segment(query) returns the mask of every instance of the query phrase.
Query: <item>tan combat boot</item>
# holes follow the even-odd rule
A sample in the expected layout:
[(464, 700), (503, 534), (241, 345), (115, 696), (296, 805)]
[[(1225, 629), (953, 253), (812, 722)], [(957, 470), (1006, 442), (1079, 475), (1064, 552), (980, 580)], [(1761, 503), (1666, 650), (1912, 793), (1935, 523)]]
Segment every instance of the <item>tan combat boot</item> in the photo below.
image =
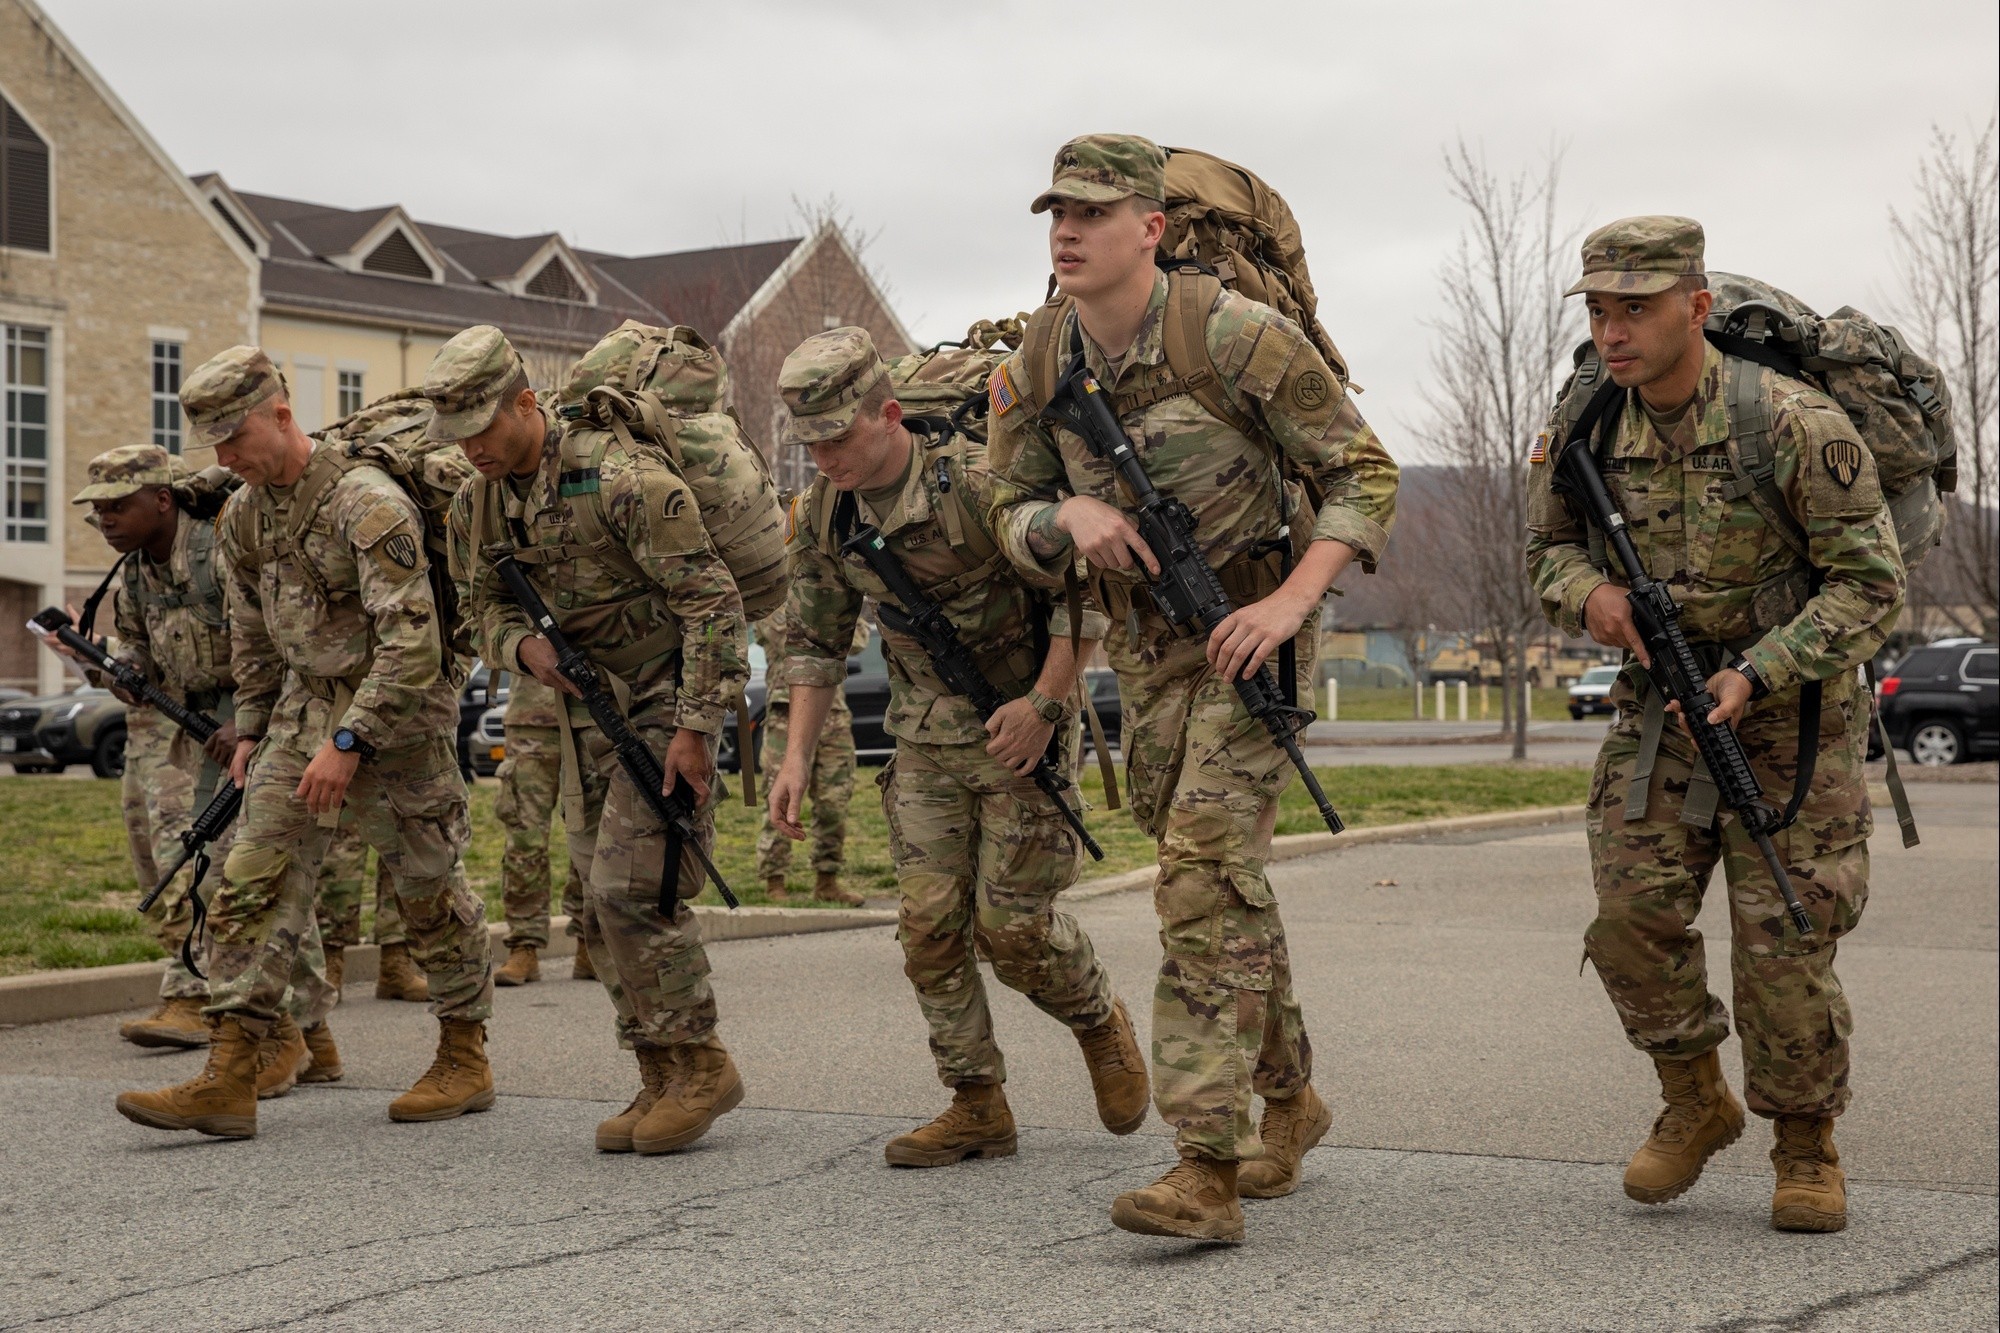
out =
[(1718, 1052), (1713, 1049), (1691, 1060), (1655, 1058), (1665, 1106), (1656, 1120), (1650, 1137), (1635, 1153), (1624, 1176), (1624, 1191), (1630, 1199), (1649, 1204), (1663, 1203), (1682, 1194), (1697, 1181), (1708, 1159), (1737, 1140), (1745, 1125), (1745, 1111), (1724, 1080)]
[(842, 906), (855, 907), (863, 905), (866, 901), (863, 897), (843, 888), (836, 873), (822, 872), (817, 876), (813, 897), (815, 901), (834, 903)]
[(705, 1134), (716, 1118), (737, 1106), (743, 1098), (743, 1084), (728, 1052), (719, 1039), (712, 1034), (702, 1042), (678, 1046), (669, 1053), (672, 1063), (668, 1084), (653, 1107), (632, 1128), (632, 1150), (642, 1155), (669, 1153), (684, 1148)]
[(329, 985), (336, 997), (336, 1004), (341, 994), (344, 980), (344, 946), (328, 946), (324, 948), (325, 974)]
[(1297, 1187), (1302, 1157), (1320, 1142), (1331, 1126), (1331, 1111), (1308, 1082), (1293, 1097), (1280, 1101), (1267, 1100), (1259, 1132), (1264, 1156), (1240, 1164), (1238, 1175), (1238, 1196), (1248, 1198), (1276, 1198), (1291, 1194)]
[(790, 901), (790, 895), (785, 876), (781, 875), (767, 876), (765, 882), (765, 896), (771, 901), (781, 903)]
[(597, 980), (597, 975), (592, 958), (585, 941), (580, 937), (576, 937), (571, 976), (576, 980)]
[(484, 1023), (441, 1018), (439, 1045), (432, 1065), (409, 1090), (392, 1102), (389, 1111), (392, 1121), (415, 1122), (442, 1120), (491, 1108), (495, 1099), (491, 1070), (484, 1049)]
[(149, 1016), (120, 1025), (119, 1032), (121, 1038), (141, 1047), (153, 1048), (168, 1047), (192, 1049), (208, 1045), (211, 1033), (202, 1016), (203, 1001), (196, 998), (173, 998), (161, 1000)]
[(1126, 1135), (1143, 1125), (1150, 1106), (1150, 1088), (1146, 1065), (1124, 1004), (1115, 1000), (1111, 1017), (1098, 1027), (1076, 1034), (1087, 1065), (1101, 1122), (1115, 1135)]
[(297, 1081), (300, 1066), (308, 1057), (308, 1048), (301, 1032), (292, 1018), (286, 1014), (275, 1021), (259, 1045), (255, 1084), (258, 1100), (280, 1098), (290, 1091)]
[(340, 1080), (344, 1072), (338, 1050), (327, 1023), (323, 1022), (303, 1031), (302, 1036), (309, 1054), (309, 1062), (298, 1076), (299, 1083), (326, 1083)]
[(1778, 1176), (1771, 1207), (1771, 1225), (1777, 1230), (1805, 1232), (1839, 1232), (1846, 1226), (1845, 1178), (1833, 1140), (1833, 1117), (1781, 1115), (1774, 1120), (1776, 1144), (1770, 1155)]
[(427, 979), (415, 965), (406, 942), (382, 946), (380, 953), (380, 965), (375, 992), (377, 999), (425, 1002), (429, 999)]
[(1015, 1155), (1017, 1148), (1017, 1130), (1001, 1084), (965, 1083), (956, 1086), (950, 1106), (931, 1122), (914, 1131), (891, 1140), (884, 1149), (888, 1165), (908, 1167), (934, 1167), (954, 1164), (968, 1158), (995, 1158)]
[(1131, 1232), (1205, 1240), (1241, 1241), (1245, 1236), (1244, 1217), (1238, 1198), (1238, 1164), (1184, 1152), (1179, 1163), (1151, 1186), (1122, 1194), (1114, 1201), (1111, 1214), (1114, 1225)]
[(215, 1024), (206, 1066), (198, 1075), (184, 1083), (152, 1092), (125, 1092), (116, 1099), (116, 1109), (129, 1120), (152, 1128), (195, 1131), (218, 1137), (250, 1138), (255, 1136), (257, 1104), (255, 1081), (259, 1040), (232, 1015)]
[(641, 1089), (623, 1112), (600, 1123), (596, 1131), (595, 1143), (598, 1151), (620, 1153), (633, 1151), (633, 1129), (655, 1107), (675, 1070), (670, 1052), (660, 1047), (636, 1046), (635, 1050), (642, 1079)]
[(525, 945), (511, 948), (505, 963), (493, 973), (493, 983), (498, 986), (516, 986), (539, 981), (540, 973), (537, 948)]

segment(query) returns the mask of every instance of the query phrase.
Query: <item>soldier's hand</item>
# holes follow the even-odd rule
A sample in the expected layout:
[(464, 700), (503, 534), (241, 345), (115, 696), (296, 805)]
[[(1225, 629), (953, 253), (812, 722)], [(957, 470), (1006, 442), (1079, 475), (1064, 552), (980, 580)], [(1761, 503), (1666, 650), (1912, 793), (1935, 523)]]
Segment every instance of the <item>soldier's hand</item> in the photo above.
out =
[(210, 760), (220, 767), (225, 766), (233, 768), (233, 759), (238, 745), (237, 730), (233, 722), (225, 720), (217, 732), (204, 744), (203, 749)]
[(1043, 719), (1023, 696), (1001, 706), (983, 725), (992, 738), (985, 747), (988, 754), (1017, 775), (1027, 775), (1046, 751), (1055, 726)]
[(108, 685), (109, 693), (129, 707), (139, 706), (142, 702), (139, 696), (135, 695), (121, 687), (116, 685)]
[(1137, 562), (1155, 577), (1161, 572), (1157, 560), (1129, 517), (1114, 507), (1093, 497), (1073, 496), (1063, 501), (1056, 514), (1055, 525), (1070, 535), (1077, 549), (1098, 568), (1129, 569)]
[[(1718, 704), (1707, 714), (1707, 720), (1711, 725), (1734, 724), (1740, 722), (1744, 711), (1751, 699), (1752, 688), (1748, 680), (1738, 671), (1726, 667), (1707, 679), (1706, 687)], [(1678, 701), (1670, 700), (1666, 706), (1668, 712), (1680, 717), (1682, 711)], [(1682, 718), (1682, 726), (1686, 729), (1686, 721)]]
[(715, 767), (708, 746), (708, 738), (704, 733), (682, 728), (675, 731), (662, 761), (663, 777), (662, 794), (672, 796), (677, 779), (685, 779), (693, 790), (697, 806), (706, 802)]
[(294, 794), (303, 800), (311, 814), (318, 815), (340, 809), (345, 793), (362, 759), (359, 751), (339, 751), (328, 739), (307, 766)]
[(520, 664), (542, 684), (572, 697), (582, 698), (581, 691), (558, 669), (556, 652), (545, 637), (536, 635), (523, 640), (518, 650)]
[(1207, 660), (1225, 679), (1232, 682), (1246, 678), (1260, 669), (1271, 653), (1298, 634), (1313, 606), (1295, 607), (1280, 591), (1233, 612), (1221, 622), (1211, 634), (1206, 645)]
[(1632, 652), (1644, 668), (1650, 669), (1650, 655), (1636, 626), (1625, 590), (1607, 582), (1599, 586), (1589, 594), (1582, 610), (1586, 630), (1595, 641), (1606, 646), (1626, 649)]
[(785, 836), (795, 841), (804, 839), (806, 832), (800, 821), (806, 777), (787, 762), (770, 782), (767, 809), (771, 824)]
[(234, 752), (229, 761), (228, 769), (232, 782), (240, 789), (247, 789), (247, 769), (258, 742), (254, 739), (240, 738), (235, 742)]

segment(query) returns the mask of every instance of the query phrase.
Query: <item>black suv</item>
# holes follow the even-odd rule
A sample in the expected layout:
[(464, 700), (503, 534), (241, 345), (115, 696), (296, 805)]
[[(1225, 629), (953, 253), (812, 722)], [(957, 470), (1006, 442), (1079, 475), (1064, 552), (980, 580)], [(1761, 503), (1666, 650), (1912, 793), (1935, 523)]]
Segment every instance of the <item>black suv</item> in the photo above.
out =
[(1892, 746), (1908, 751), (1918, 765), (1942, 766), (2000, 753), (2000, 649), (1993, 643), (1970, 639), (1949, 639), (1916, 649), (1879, 681), (1878, 695), (1881, 716)]

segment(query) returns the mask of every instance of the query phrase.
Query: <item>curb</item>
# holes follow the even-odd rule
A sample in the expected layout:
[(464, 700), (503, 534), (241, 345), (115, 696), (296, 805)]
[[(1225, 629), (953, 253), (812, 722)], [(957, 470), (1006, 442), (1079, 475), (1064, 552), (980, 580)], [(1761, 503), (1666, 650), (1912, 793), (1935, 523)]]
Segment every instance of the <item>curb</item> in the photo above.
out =
[[(0, 979), (0, 1028), (149, 1007), (157, 999), (164, 960), (103, 967), (40, 972)], [(745, 907), (732, 912), (720, 906), (693, 905), (704, 943), (793, 935), (895, 924), (899, 913), (883, 909), (816, 909), (781, 907)], [(344, 982), (374, 982), (379, 972), (379, 947), (361, 944), (345, 950)], [(540, 952), (545, 959), (572, 957), (576, 940), (567, 933), (568, 917), (555, 915), (551, 921), (549, 945)], [(496, 964), (505, 959), (506, 924), (488, 925)]]

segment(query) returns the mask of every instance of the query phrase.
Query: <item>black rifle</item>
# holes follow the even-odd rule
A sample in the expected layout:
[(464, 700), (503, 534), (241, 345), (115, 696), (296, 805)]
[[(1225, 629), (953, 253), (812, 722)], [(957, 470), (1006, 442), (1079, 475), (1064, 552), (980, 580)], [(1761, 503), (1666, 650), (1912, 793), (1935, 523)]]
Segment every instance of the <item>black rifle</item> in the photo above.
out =
[(666, 826), (668, 837), (659, 902), (660, 914), (671, 921), (677, 913), (680, 859), (683, 849), (692, 851), (730, 909), (741, 905), (701, 845), (695, 825), (693, 791), (684, 778), (677, 779), (672, 796), (663, 794), (664, 768), (621, 713), (616, 700), (591, 658), (567, 639), (523, 570), (511, 555), (500, 555), (494, 568), (517, 602), (556, 653), (558, 671), (578, 689), (594, 723), (606, 737), (638, 792)]
[[(881, 603), (877, 611), (884, 626), (919, 640), (946, 689), (969, 700), (984, 722), (1010, 700), (984, 676), (939, 603), (921, 591), (898, 560), (887, 549), (879, 530), (871, 524), (861, 524), (841, 544), (841, 553), (859, 555), (880, 578), (897, 604)], [(1103, 860), (1103, 850), (1062, 795), (1071, 783), (1056, 770), (1045, 751), (1030, 775), (1035, 786), (1047, 795), (1093, 859)], [(851, 495), (840, 503), (852, 507)]]
[[(1625, 574), (1634, 622), (1651, 658), (1649, 676), (1664, 698), (1674, 701), (1721, 798), (1756, 845), (1776, 881), (1787, 910), (1801, 937), (1813, 937), (1813, 921), (1797, 895), (1771, 837), (1789, 823), (1783, 812), (1766, 802), (1739, 737), (1732, 726), (1707, 721), (1717, 702), (1706, 686), (1707, 676), (1681, 629), (1679, 610), (1666, 586), (1650, 577), (1598, 467), (1588, 436), (1603, 409), (1593, 402), (1562, 451), (1554, 470), (1558, 488), (1581, 502), (1588, 519), (1600, 529)], [(1598, 396), (1602, 400), (1617, 386), (1608, 383)]]
[[(1138, 505), (1134, 516), (1140, 533), (1161, 569), (1151, 586), (1152, 599), (1171, 627), (1178, 631), (1208, 635), (1235, 610), (1217, 575), (1199, 554), (1194, 517), (1181, 500), (1157, 491), (1107, 402), (1107, 395), (1088, 369), (1080, 350), (1050, 398), (1046, 412), (1079, 436), (1094, 455), (1111, 462)], [(1261, 722), (1298, 771), (1328, 830), (1337, 834), (1345, 827), (1298, 747), (1297, 735), (1315, 719), (1313, 711), (1287, 703), (1274, 674), (1268, 665), (1232, 682), (1249, 713)]]
[(187, 893), (192, 915), (190, 928), (181, 945), (182, 960), (194, 977), (206, 979), (193, 957), (193, 943), (201, 934), (208, 913), (198, 890), (212, 864), (207, 848), (225, 832), (238, 815), (244, 796), (244, 790), (227, 779), (187, 830), (178, 835), (183, 850), (175, 862), (138, 904), (138, 910), (143, 913), (149, 910), (182, 869), (192, 860), (195, 868)]
[(101, 645), (77, 631), (67, 612), (50, 606), (32, 617), (30, 624), (56, 638), (109, 676), (117, 687), (156, 708), (204, 744), (220, 730), (221, 724), (207, 714), (191, 709), (156, 686), (131, 666), (110, 656)]

